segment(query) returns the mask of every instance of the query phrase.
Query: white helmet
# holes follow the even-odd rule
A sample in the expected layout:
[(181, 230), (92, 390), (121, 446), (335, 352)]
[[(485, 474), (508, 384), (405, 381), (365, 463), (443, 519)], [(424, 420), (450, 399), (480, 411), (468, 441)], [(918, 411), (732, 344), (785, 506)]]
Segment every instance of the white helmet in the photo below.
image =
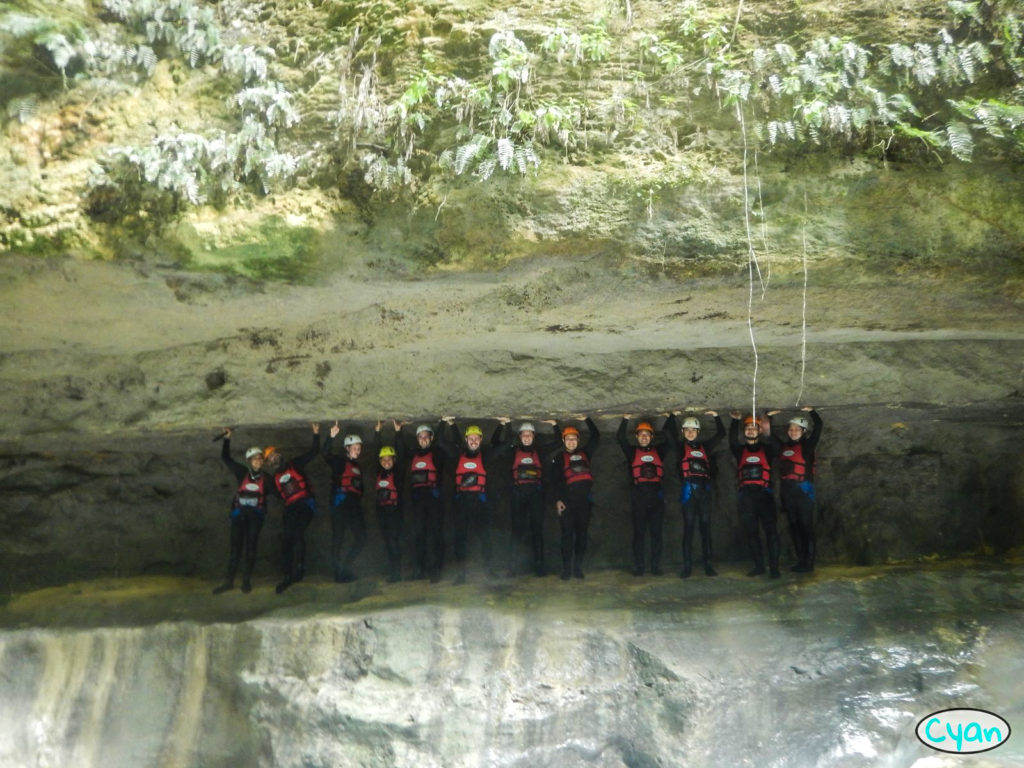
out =
[(361, 445), (362, 441), (360, 436), (355, 434), (350, 434), (345, 436), (343, 444), (345, 448), (354, 445)]
[(257, 455), (261, 455), (262, 457), (263, 451), (260, 447), (251, 447), (245, 452), (245, 457), (247, 461), (253, 457)]
[(682, 423), (682, 429), (692, 428), (693, 429), (700, 430), (701, 426), (699, 420), (696, 418), (691, 416), (684, 419)]
[(416, 434), (417, 438), (420, 434), (425, 432), (433, 435), (434, 431), (430, 425), (422, 424), (417, 426), (415, 434)]
[(802, 416), (797, 416), (789, 419), (789, 424), (794, 425), (801, 427), (805, 431), (809, 429), (809, 422), (807, 418)]
[(524, 422), (519, 426), (518, 431), (520, 433), (527, 431), (536, 432), (535, 428), (533, 424), (529, 422)]

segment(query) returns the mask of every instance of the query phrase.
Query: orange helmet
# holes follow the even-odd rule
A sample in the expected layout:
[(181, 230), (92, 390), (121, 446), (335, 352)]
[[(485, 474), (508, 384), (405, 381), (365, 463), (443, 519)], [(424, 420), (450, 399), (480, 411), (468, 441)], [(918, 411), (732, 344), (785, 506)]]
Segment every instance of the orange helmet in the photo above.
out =
[(642, 431), (647, 431), (653, 435), (654, 433), (654, 427), (648, 422), (645, 421), (638, 423), (635, 429), (635, 433), (639, 433)]
[(572, 426), (566, 426), (562, 431), (562, 439), (569, 435), (574, 435), (578, 438), (580, 435), (579, 431), (576, 427)]
[(744, 426), (751, 424), (759, 424), (758, 420), (752, 415), (749, 415), (744, 418), (743, 423)]
[(264, 460), (266, 459), (276, 452), (276, 448), (273, 446), (267, 446), (263, 451)]

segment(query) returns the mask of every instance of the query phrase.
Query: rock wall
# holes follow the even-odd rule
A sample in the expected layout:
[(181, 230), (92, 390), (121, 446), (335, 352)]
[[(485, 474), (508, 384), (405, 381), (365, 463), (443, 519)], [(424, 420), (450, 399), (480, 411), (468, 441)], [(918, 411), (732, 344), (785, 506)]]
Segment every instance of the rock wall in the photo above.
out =
[[(229, 503), (235, 487), (207, 433), (109, 439), (72, 437), (4, 447), (0, 455), (4, 528), (8, 533), (0, 544), (6, 592), (96, 577), (177, 574), (217, 580), (226, 568)], [(950, 409), (933, 406), (826, 408), (818, 469), (820, 562), (864, 565), (967, 554), (1003, 554), (1024, 544), (1021, 510), (1024, 506), (1024, 460), (1017, 449), (1020, 429), (1008, 400), (1003, 411), (993, 411), (991, 405)], [(598, 474), (588, 556), (589, 569), (631, 569), (631, 527), (623, 456), (613, 436), (619, 419), (598, 418), (603, 440), (594, 460)], [(735, 463), (726, 449), (717, 454), (716, 503), (712, 529), (717, 560), (746, 562), (748, 555), (735, 508)], [(310, 467), (321, 513), (308, 532), (310, 575), (325, 578), (330, 574), (327, 466), (318, 459)], [(491, 471), (494, 481), (490, 499), (496, 567), (504, 571), (508, 555), (507, 461)], [(244, 450), (246, 435), (280, 446), (289, 456), (308, 450), (309, 429), (239, 426), (234, 453)], [(669, 574), (679, 571), (682, 530), (675, 476), (666, 483), (665, 565)], [(258, 584), (278, 579), (280, 519), (276, 502), (263, 529), (256, 575)], [(384, 551), (375, 511), (366, 504), (369, 544), (357, 563), (361, 577), (380, 580), (385, 573)], [(554, 512), (550, 510), (545, 532), (549, 568), (558, 564), (559, 529)], [(412, 572), (412, 514), (406, 509), (402, 556), (407, 578)], [(782, 515), (784, 566), (792, 559)], [(470, 543), (470, 563), (479, 563), (479, 547)], [(373, 424), (355, 424), (369, 439)], [(488, 437), (495, 422), (482, 420)], [(447, 524), (449, 559), (452, 532), (450, 519)]]
[[(646, 768), (668, 765), (907, 765), (932, 755), (913, 735), (917, 720), (956, 701), (991, 709), (1015, 724), (1024, 713), (1020, 689), (1021, 647), (1017, 617), (1024, 602), (1020, 578), (1011, 571), (947, 570), (895, 571), (859, 578), (835, 575), (791, 589), (728, 578), (696, 586), (628, 587), (610, 579), (490, 593), (467, 587), (442, 593), (433, 604), (365, 603), (345, 606), (300, 602), (239, 623), (165, 621), (152, 625), (79, 628), (60, 619), (49, 628), (0, 632), (4, 695), (0, 699), (0, 766), (201, 766), (350, 767), (583, 766)], [(1024, 748), (1014, 738), (978, 765), (1007, 767), (1024, 759)], [(189, 601), (195, 612), (212, 598), (195, 594)]]

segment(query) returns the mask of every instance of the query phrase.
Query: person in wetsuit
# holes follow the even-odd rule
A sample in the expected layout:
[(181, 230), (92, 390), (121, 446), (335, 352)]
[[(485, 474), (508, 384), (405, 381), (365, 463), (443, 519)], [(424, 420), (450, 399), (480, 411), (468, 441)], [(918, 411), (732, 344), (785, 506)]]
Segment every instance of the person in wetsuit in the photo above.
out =
[(765, 573), (765, 561), (759, 533), (759, 527), (764, 530), (768, 555), (768, 564), (771, 578), (779, 578), (779, 536), (777, 528), (776, 511), (771, 482), (772, 463), (775, 457), (777, 441), (770, 433), (770, 417), (766, 418), (763, 428), (752, 415), (743, 419), (743, 437), (740, 439), (740, 421), (742, 414), (738, 411), (732, 411), (729, 434), (730, 446), (737, 463), (738, 495), (738, 511), (754, 564), (747, 576), (757, 576)]
[(374, 500), (385, 548), (389, 570), (388, 581), (394, 583), (401, 580), (401, 565), (400, 544), (402, 525), (402, 509), (400, 503), (400, 493), (401, 483), (398, 470), (404, 463), (404, 445), (397, 438), (402, 424), (393, 419), (395, 435), (390, 444), (382, 444), (381, 421), (376, 424), (373, 448), (378, 457), (378, 468), (376, 473), (374, 491)]
[(238, 484), (232, 503), (230, 518), (230, 555), (225, 581), (213, 589), (213, 594), (219, 594), (234, 588), (234, 579), (241, 563), (242, 569), (241, 592), (248, 593), (252, 590), (251, 579), (255, 561), (258, 540), (266, 512), (266, 487), (270, 480), (261, 472), (264, 460), (262, 448), (250, 447), (245, 453), (246, 465), (235, 461), (230, 454), (231, 428), (225, 428), (220, 458), (233, 474)]
[[(487, 575), (492, 576), (491, 561), (490, 514), (487, 495), (487, 468), (496, 441), (501, 430), (501, 424), (496, 429), (490, 446), (483, 446), (483, 432), (478, 425), (469, 425), (462, 434), (464, 444), (455, 457), (455, 486), (453, 502), (454, 520), (454, 549), (457, 571), (454, 583), (461, 584), (466, 580), (467, 539), (470, 524), (474, 526), (480, 539), (483, 563)], [(452, 419), (450, 425), (454, 440), (459, 441), (460, 430)]]
[(312, 432), (312, 444), (309, 451), (286, 462), (280, 452), (273, 445), (264, 450), (265, 462), (273, 480), (268, 490), (283, 501), (282, 578), (275, 588), (278, 595), (304, 578), (306, 549), (305, 531), (316, 513), (316, 505), (312, 490), (305, 473), (305, 467), (320, 453), (320, 424), (314, 422), (311, 426)]
[[(530, 552), (532, 570), (536, 576), (542, 577), (547, 575), (544, 553), (544, 462), (542, 455), (548, 453), (539, 446), (534, 425), (529, 422), (520, 423), (514, 438), (510, 435), (510, 419), (506, 417), (500, 420), (502, 429), (495, 436), (495, 449), (491, 457), (495, 460), (507, 454), (512, 454), (510, 501), (510, 529), (509, 576), (516, 576), (522, 571), (524, 552)], [(541, 423), (556, 424), (552, 419)]]
[[(332, 533), (330, 554), (335, 583), (351, 582), (357, 579), (352, 568), (355, 559), (366, 545), (366, 527), (363, 509), (364, 481), (359, 459), (362, 451), (362, 439), (356, 432), (345, 435), (343, 442), (344, 454), (332, 455), (333, 440), (342, 432), (336, 421), (330, 431), (322, 450), (323, 458), (330, 468), (331, 480), (331, 523)], [(352, 530), (352, 542), (345, 556), (341, 556), (346, 529)]]
[(633, 534), (632, 538), (633, 576), (643, 576), (645, 568), (645, 539), (649, 534), (651, 573), (656, 576), (662, 575), (661, 562), (663, 543), (664, 501), (663, 482), (665, 462), (664, 444), (653, 444), (654, 428), (651, 422), (642, 419), (635, 428), (636, 445), (631, 444), (626, 437), (627, 424), (631, 417), (628, 413), (621, 420), (616, 436), (626, 459), (630, 486), (630, 500)]
[(677, 431), (674, 413), (665, 425), (665, 430), (674, 449), (678, 462), (678, 470), (681, 484), (680, 501), (684, 527), (682, 545), (683, 563), (680, 578), (689, 578), (692, 573), (692, 545), (695, 527), (699, 525), (704, 568), (706, 576), (716, 576), (717, 572), (712, 565), (711, 516), (713, 507), (712, 486), (713, 467), (711, 453), (717, 445), (725, 436), (725, 429), (717, 412), (708, 410), (705, 414), (715, 417), (716, 433), (703, 441), (699, 439), (701, 426), (698, 417), (688, 415), (682, 422), (682, 441)]
[[(425, 424), (418, 425), (415, 431), (415, 445), (410, 453), (408, 464), (408, 477), (415, 535), (415, 561), (414, 580), (428, 577), (435, 583), (440, 580), (444, 559), (445, 546), (443, 532), (443, 506), (441, 496), (442, 473), (446, 462), (452, 458), (453, 450), (442, 438), (435, 439), (435, 435), (440, 436), (445, 422), (441, 420), (435, 429)], [(433, 554), (433, 561), (428, 563), (428, 543)]]
[(574, 426), (568, 426), (560, 431), (557, 425), (553, 428), (562, 445), (548, 461), (548, 476), (551, 480), (556, 511), (560, 519), (562, 567), (561, 578), (566, 580), (573, 576), (583, 580), (582, 562), (586, 550), (587, 538), (593, 502), (592, 497), (593, 483), (592, 458), (598, 444), (600, 435), (596, 425), (591, 418), (585, 417), (589, 435), (586, 447), (580, 447), (580, 431)]
[[(790, 419), (787, 428), (787, 437), (779, 447), (779, 470), (781, 489), (781, 499), (798, 562), (789, 570), (799, 573), (813, 572), (816, 558), (815, 518), (817, 509), (814, 482), (815, 455), (823, 424), (819, 415), (810, 405), (800, 409), (810, 415), (811, 423), (802, 415)], [(780, 412), (770, 411), (769, 416)]]

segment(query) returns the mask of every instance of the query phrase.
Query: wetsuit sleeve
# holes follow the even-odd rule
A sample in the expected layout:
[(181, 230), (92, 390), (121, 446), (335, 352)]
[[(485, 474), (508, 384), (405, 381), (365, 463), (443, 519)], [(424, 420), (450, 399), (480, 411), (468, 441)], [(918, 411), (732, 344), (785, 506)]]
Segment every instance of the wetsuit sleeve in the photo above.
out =
[(780, 440), (771, 432), (772, 426), (771, 416), (767, 417), (769, 424), (769, 431), (767, 436), (762, 435), (760, 439), (765, 451), (769, 463), (774, 462), (777, 453), (782, 444)]
[(662, 430), (664, 436), (662, 442), (654, 446), (664, 462), (666, 458), (666, 454), (670, 451), (678, 454), (678, 429), (676, 420), (674, 414), (669, 414), (666, 419), (663, 425)]
[(512, 451), (513, 445), (511, 434), (505, 434), (510, 431), (509, 425), (505, 425), (499, 424), (494, 433), (492, 439), (489, 457), (495, 459), (500, 458)]
[(678, 454), (680, 450), (680, 437), (678, 424), (674, 414), (669, 414), (664, 424), (663, 429), (666, 438), (671, 449), (674, 453)]
[(289, 462), (297, 469), (302, 469), (320, 453), (320, 434), (314, 433), (312, 437), (312, 441), (310, 450)]
[(589, 457), (592, 459), (594, 451), (596, 450), (600, 437), (600, 433), (595, 422), (589, 417), (589, 416), (585, 418), (585, 422), (588, 428), (589, 436), (587, 445), (585, 449)]
[(724, 426), (720, 416), (715, 417), (716, 430), (715, 434), (703, 443), (705, 450), (710, 453), (726, 435)]
[(340, 472), (342, 468), (342, 461), (341, 457), (330, 454), (333, 444), (333, 439), (329, 434), (324, 443), (321, 454), (326, 464), (330, 467), (333, 472)]
[(234, 460), (230, 455), (230, 438), (223, 438), (222, 445), (221, 458), (223, 462), (233, 473), (239, 482), (243, 479), (248, 472), (247, 467)]
[(761, 440), (767, 447), (771, 449), (772, 455), (782, 445), (782, 441), (774, 434), (773, 430), (772, 417), (767, 415), (767, 418), (769, 425), (768, 435), (761, 435)]
[(731, 419), (729, 430), (729, 443), (730, 449), (737, 460), (740, 458), (743, 446), (739, 439), (739, 433), (740, 419)]
[(816, 448), (821, 434), (823, 423), (816, 411), (813, 410), (809, 412), (813, 423), (813, 430), (810, 435), (802, 438), (804, 458), (809, 466), (813, 466), (815, 462)]
[[(616, 439), (619, 445), (627, 459), (630, 460), (631, 458), (632, 449), (626, 438), (626, 429), (628, 420), (624, 417), (620, 422), (619, 426), (616, 433)], [(589, 441), (588, 443), (588, 452), (590, 448)], [(591, 435), (594, 433), (591, 429)], [(588, 428), (589, 426), (589, 419), (588, 421)]]
[[(447, 461), (455, 458), (457, 450), (454, 443), (445, 438), (447, 431), (445, 427), (449, 426), (442, 420), (438, 425), (433, 444), (435, 451), (435, 457), (440, 457)], [(456, 428), (453, 423), (452, 430)], [(437, 468), (440, 474), (440, 467)]]
[(812, 420), (813, 426), (813, 430), (811, 434), (807, 439), (807, 446), (813, 450), (816, 448), (822, 432), (823, 422), (816, 410), (811, 410), (809, 414)]
[(551, 489), (552, 495), (555, 500), (564, 500), (566, 482), (562, 470), (562, 450), (560, 449), (555, 451), (546, 463)]

